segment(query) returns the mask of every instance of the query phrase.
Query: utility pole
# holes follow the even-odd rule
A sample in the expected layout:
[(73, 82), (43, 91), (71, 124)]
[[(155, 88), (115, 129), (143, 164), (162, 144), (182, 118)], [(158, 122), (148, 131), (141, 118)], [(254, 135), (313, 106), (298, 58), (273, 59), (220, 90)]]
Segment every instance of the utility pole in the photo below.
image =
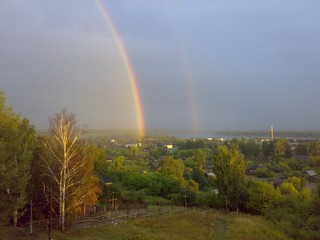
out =
[(32, 223), (33, 214), (32, 216), (33, 206), (33, 202), (31, 198), (30, 203), (30, 221), (29, 225), (30, 229), (30, 235), (34, 234), (33, 233), (33, 227), (32, 229), (33, 225), (32, 227), (33, 221)]
[(187, 207), (187, 199), (188, 195), (187, 194), (187, 190), (185, 190), (184, 198), (185, 204), (186, 209)]

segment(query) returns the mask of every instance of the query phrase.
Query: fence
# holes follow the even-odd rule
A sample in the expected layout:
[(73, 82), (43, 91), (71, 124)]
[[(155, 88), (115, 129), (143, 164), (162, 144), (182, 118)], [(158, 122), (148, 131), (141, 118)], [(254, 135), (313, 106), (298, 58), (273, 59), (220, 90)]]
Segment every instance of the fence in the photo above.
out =
[(134, 219), (151, 217), (155, 216), (159, 216), (168, 215), (179, 212), (186, 211), (187, 209), (183, 207), (157, 207), (159, 208), (146, 209), (142, 209), (129, 212), (131, 213), (113, 212), (109, 212), (105, 214), (99, 216), (91, 217), (86, 217), (76, 221), (72, 224), (72, 228), (79, 228), (88, 227), (99, 226), (107, 224), (116, 224), (130, 220)]

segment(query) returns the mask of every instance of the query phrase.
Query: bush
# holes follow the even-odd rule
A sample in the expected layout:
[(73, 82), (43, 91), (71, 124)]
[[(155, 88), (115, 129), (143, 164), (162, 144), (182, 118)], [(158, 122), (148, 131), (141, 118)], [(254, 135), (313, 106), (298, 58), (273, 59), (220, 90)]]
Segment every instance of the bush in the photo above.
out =
[(257, 171), (256, 176), (260, 178), (269, 178), (273, 177), (273, 175), (271, 171), (269, 169), (265, 168), (259, 168)]

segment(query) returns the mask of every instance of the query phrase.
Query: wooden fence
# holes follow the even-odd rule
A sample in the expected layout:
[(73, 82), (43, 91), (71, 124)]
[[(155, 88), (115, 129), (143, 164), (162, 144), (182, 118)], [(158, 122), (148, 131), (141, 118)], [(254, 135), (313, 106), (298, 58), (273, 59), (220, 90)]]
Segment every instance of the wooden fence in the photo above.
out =
[[(140, 209), (109, 211), (100, 215), (96, 215), (91, 217), (86, 216), (76, 220), (71, 224), (71, 228), (78, 228), (93, 227), (100, 226), (108, 224), (116, 224), (124, 222), (135, 219), (151, 217), (159, 216), (168, 215), (179, 212), (187, 211), (187, 208), (182, 207), (178, 206), (164, 207), (158, 206), (160, 207), (155, 207)], [(49, 220), (45, 219), (46, 220), (38, 220), (32, 222), (32, 226), (33, 232), (36, 232), (48, 230), (48, 226)], [(53, 229), (58, 229), (58, 219), (53, 219), (51, 225)], [(21, 226), (21, 227), (25, 228), (26, 234), (29, 234), (30, 227), (30, 223), (28, 223)]]
[(129, 213), (123, 212), (109, 212), (105, 214), (99, 216), (91, 217), (85, 217), (81, 219), (77, 220), (72, 224), (72, 228), (79, 228), (88, 227), (101, 226), (107, 224), (116, 224), (139, 218), (144, 218), (158, 216), (168, 215), (179, 212), (186, 211), (187, 209), (183, 207), (157, 207), (159, 208), (145, 209), (141, 209), (132, 211)]

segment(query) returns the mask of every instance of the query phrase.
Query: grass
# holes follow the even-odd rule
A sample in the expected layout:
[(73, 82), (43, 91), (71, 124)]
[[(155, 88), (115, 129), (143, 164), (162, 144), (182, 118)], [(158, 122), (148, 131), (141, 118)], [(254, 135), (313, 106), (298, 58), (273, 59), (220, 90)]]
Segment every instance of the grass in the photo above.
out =
[(229, 222), (228, 229), (226, 233), (226, 239), (234, 240), (238, 239), (255, 240), (257, 239), (262, 240), (267, 240), (272, 239), (283, 240), (288, 239), (285, 234), (275, 229), (274, 228), (271, 223), (266, 221), (266, 220), (259, 216), (253, 216), (242, 214), (234, 214), (234, 213), (227, 216), (228, 219), (230, 219)]
[[(229, 213), (227, 214), (214, 211), (190, 211), (166, 216), (141, 219), (115, 225), (107, 225), (103, 227), (93, 227), (73, 230), (64, 233), (53, 231), (53, 240), (73, 240), (77, 239), (82, 240), (155, 240), (186, 240), (191, 239), (204, 240), (216, 240), (231, 239), (243, 240), (260, 239), (281, 240), (287, 239), (284, 234), (275, 230), (269, 222), (258, 216), (254, 216), (242, 214)], [(0, 240), (4, 239), (13, 239), (42, 240), (47, 239), (45, 234), (32, 238), (26, 238), (15, 236), (13, 238), (8, 235), (4, 238), (0, 238)]]

